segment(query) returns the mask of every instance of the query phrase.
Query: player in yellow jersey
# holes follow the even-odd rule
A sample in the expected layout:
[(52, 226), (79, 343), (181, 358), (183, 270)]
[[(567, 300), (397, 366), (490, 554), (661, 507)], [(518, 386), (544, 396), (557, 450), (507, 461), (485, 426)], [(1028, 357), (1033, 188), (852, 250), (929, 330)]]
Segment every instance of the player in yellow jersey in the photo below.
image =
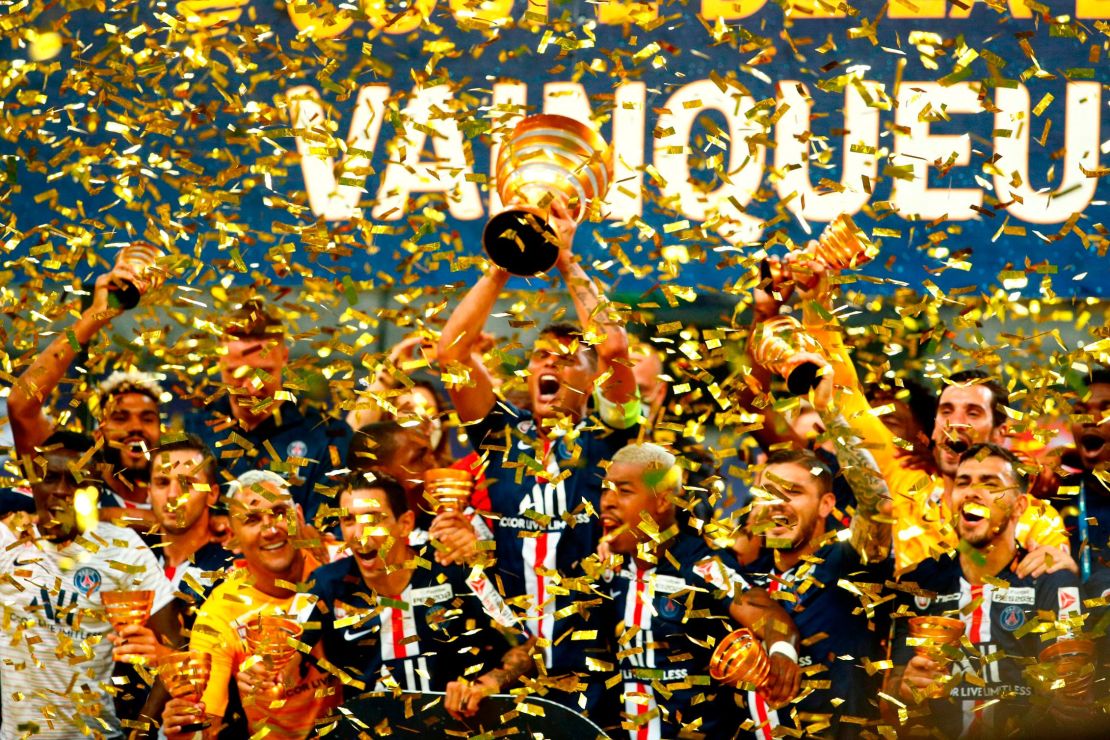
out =
[[(193, 626), (189, 650), (212, 654), (212, 673), (200, 704), (175, 698), (168, 703), (162, 719), (167, 740), (180, 740), (193, 737), (180, 729), (196, 722), (200, 713), (208, 715), (214, 733), (221, 724), (235, 720), (228, 708), (241, 700), (250, 736), (266, 737), (270, 740), (300, 740), (312, 734), (316, 720), (338, 703), (337, 680), (307, 659), (290, 664), (278, 687), (261, 670), (243, 667), (251, 656), (244, 637), (245, 626), (260, 615), (294, 616), (312, 604), (307, 595), (293, 590), (296, 585), (306, 582), (319, 563), (307, 549), (299, 548), (297, 540), (304, 537), (305, 525), (300, 508), (294, 504), (287, 485), (279, 475), (268, 471), (249, 471), (231, 484), (232, 548), (241, 553), (246, 564), (233, 571), (202, 605)], [(240, 696), (236, 697), (229, 688), (234, 680)]]

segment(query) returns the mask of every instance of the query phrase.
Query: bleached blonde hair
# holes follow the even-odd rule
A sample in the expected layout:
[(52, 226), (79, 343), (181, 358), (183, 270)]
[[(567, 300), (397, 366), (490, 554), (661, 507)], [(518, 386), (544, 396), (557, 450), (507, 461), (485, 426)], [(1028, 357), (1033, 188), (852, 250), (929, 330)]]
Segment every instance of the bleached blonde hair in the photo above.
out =
[(682, 475), (675, 456), (659, 445), (645, 442), (629, 444), (615, 453), (611, 462), (644, 467), (645, 483), (659, 494), (673, 493), (677, 495), (681, 493)]

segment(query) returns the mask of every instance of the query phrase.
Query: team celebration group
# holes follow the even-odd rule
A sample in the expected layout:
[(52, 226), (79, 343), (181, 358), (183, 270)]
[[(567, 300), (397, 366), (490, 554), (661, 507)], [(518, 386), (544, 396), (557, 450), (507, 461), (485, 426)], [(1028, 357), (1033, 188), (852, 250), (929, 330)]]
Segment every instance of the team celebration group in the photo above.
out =
[[(1051, 466), (1013, 449), (1010, 425), (1019, 402), (990, 368), (966, 368), (929, 386), (894, 373), (883, 386), (865, 383), (852, 359), (854, 339), (839, 326), (830, 267), (805, 249), (767, 263), (755, 290), (745, 381), (719, 400), (747, 411), (761, 454), (749, 462), (747, 486), (672, 423), (663, 348), (605, 297), (572, 250), (574, 227), (564, 225), (556, 271), (574, 309), (539, 331), (521, 376), (528, 392), (505, 392), (486, 327), (510, 275), (491, 266), (453, 307), (436, 345), (415, 336), (400, 342), (346, 408), (305, 404), (284, 374), (294, 340), (277, 306), (253, 297), (219, 320), (218, 390), (173, 424), (166, 409), (177, 391), (152, 374), (117, 367), (89, 399), (95, 427), (78, 431), (74, 406), (56, 402), (58, 389), (78, 382), (83, 349), (103, 339), (120, 313), (119, 287), (150, 282), (131, 262), (98, 277), (90, 305), (21, 368), (7, 398), (16, 467), (25, 485), (3, 492), (0, 558), (2, 740), (123, 736), (292, 739), (326, 735), (345, 723), (365, 737), (403, 736), (359, 701), (380, 695), (450, 716), (423, 736), (510, 735), (514, 711), (479, 729), (477, 717), (494, 694), (516, 696), (515, 712), (543, 713), (528, 703), (557, 702), (613, 738), (866, 736), (1003, 737), (1106, 736), (1110, 575), (1110, 373), (1091, 362), (1078, 386), (1061, 390), (1064, 445)], [(431, 373), (408, 373), (425, 357)]]

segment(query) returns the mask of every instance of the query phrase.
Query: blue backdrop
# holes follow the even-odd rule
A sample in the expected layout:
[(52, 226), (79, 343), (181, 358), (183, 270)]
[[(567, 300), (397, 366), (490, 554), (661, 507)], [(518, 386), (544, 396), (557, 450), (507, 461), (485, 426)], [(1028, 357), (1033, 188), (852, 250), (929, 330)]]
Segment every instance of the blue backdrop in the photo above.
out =
[(843, 208), (882, 245), (882, 256), (863, 271), (873, 292), (930, 281), (941, 290), (1002, 284), (1035, 296), (1047, 274), (1057, 294), (1107, 295), (1104, 219), (1107, 190), (1099, 161), (1107, 134), (1107, 1), (957, 5), (932, 1), (842, 4), (737, 2), (630, 4), (429, 1), (331, 6), (269, 2), (35, 2), (5, 3), (1, 212), (8, 268), (17, 278), (42, 272), (52, 280), (85, 273), (120, 244), (140, 237), (199, 259), (190, 277), (198, 288), (231, 271), (291, 284), (314, 281), (348, 290), (401, 285), (413, 290), (457, 280), (480, 250), (479, 235), (489, 213), (490, 150), (496, 128), (524, 110), (588, 114), (621, 158), (610, 203), (577, 247), (627, 290), (659, 283), (736, 290), (760, 246), (801, 242)]

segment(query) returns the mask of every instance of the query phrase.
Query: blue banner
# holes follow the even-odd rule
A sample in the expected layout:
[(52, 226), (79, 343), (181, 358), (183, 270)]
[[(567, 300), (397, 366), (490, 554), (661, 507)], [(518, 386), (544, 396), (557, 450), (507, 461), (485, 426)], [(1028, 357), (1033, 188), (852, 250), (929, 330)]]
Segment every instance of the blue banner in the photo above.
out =
[(114, 247), (141, 239), (197, 260), (186, 278), (201, 284), (235, 272), (287, 284), (414, 290), (456, 281), (481, 253), (480, 231), (493, 211), (491, 153), (521, 115), (550, 111), (592, 122), (613, 148), (615, 180), (596, 221), (582, 226), (575, 248), (622, 289), (741, 291), (762, 249), (780, 253), (815, 237), (838, 213), (847, 213), (881, 245), (881, 255), (859, 273), (860, 289), (882, 293), (903, 285), (935, 291), (998, 286), (1017, 292), (1107, 296), (1104, 159), (1110, 147), (1105, 111), (1110, 2), (895, 0), (889, 3), (767, 2), (760, 0), (645, 3), (471, 0), (341, 3), (223, 0), (170, 2), (24, 0), (0, 3), (0, 25), (5, 36), (1, 204), (7, 272), (63, 280), (111, 260)]

